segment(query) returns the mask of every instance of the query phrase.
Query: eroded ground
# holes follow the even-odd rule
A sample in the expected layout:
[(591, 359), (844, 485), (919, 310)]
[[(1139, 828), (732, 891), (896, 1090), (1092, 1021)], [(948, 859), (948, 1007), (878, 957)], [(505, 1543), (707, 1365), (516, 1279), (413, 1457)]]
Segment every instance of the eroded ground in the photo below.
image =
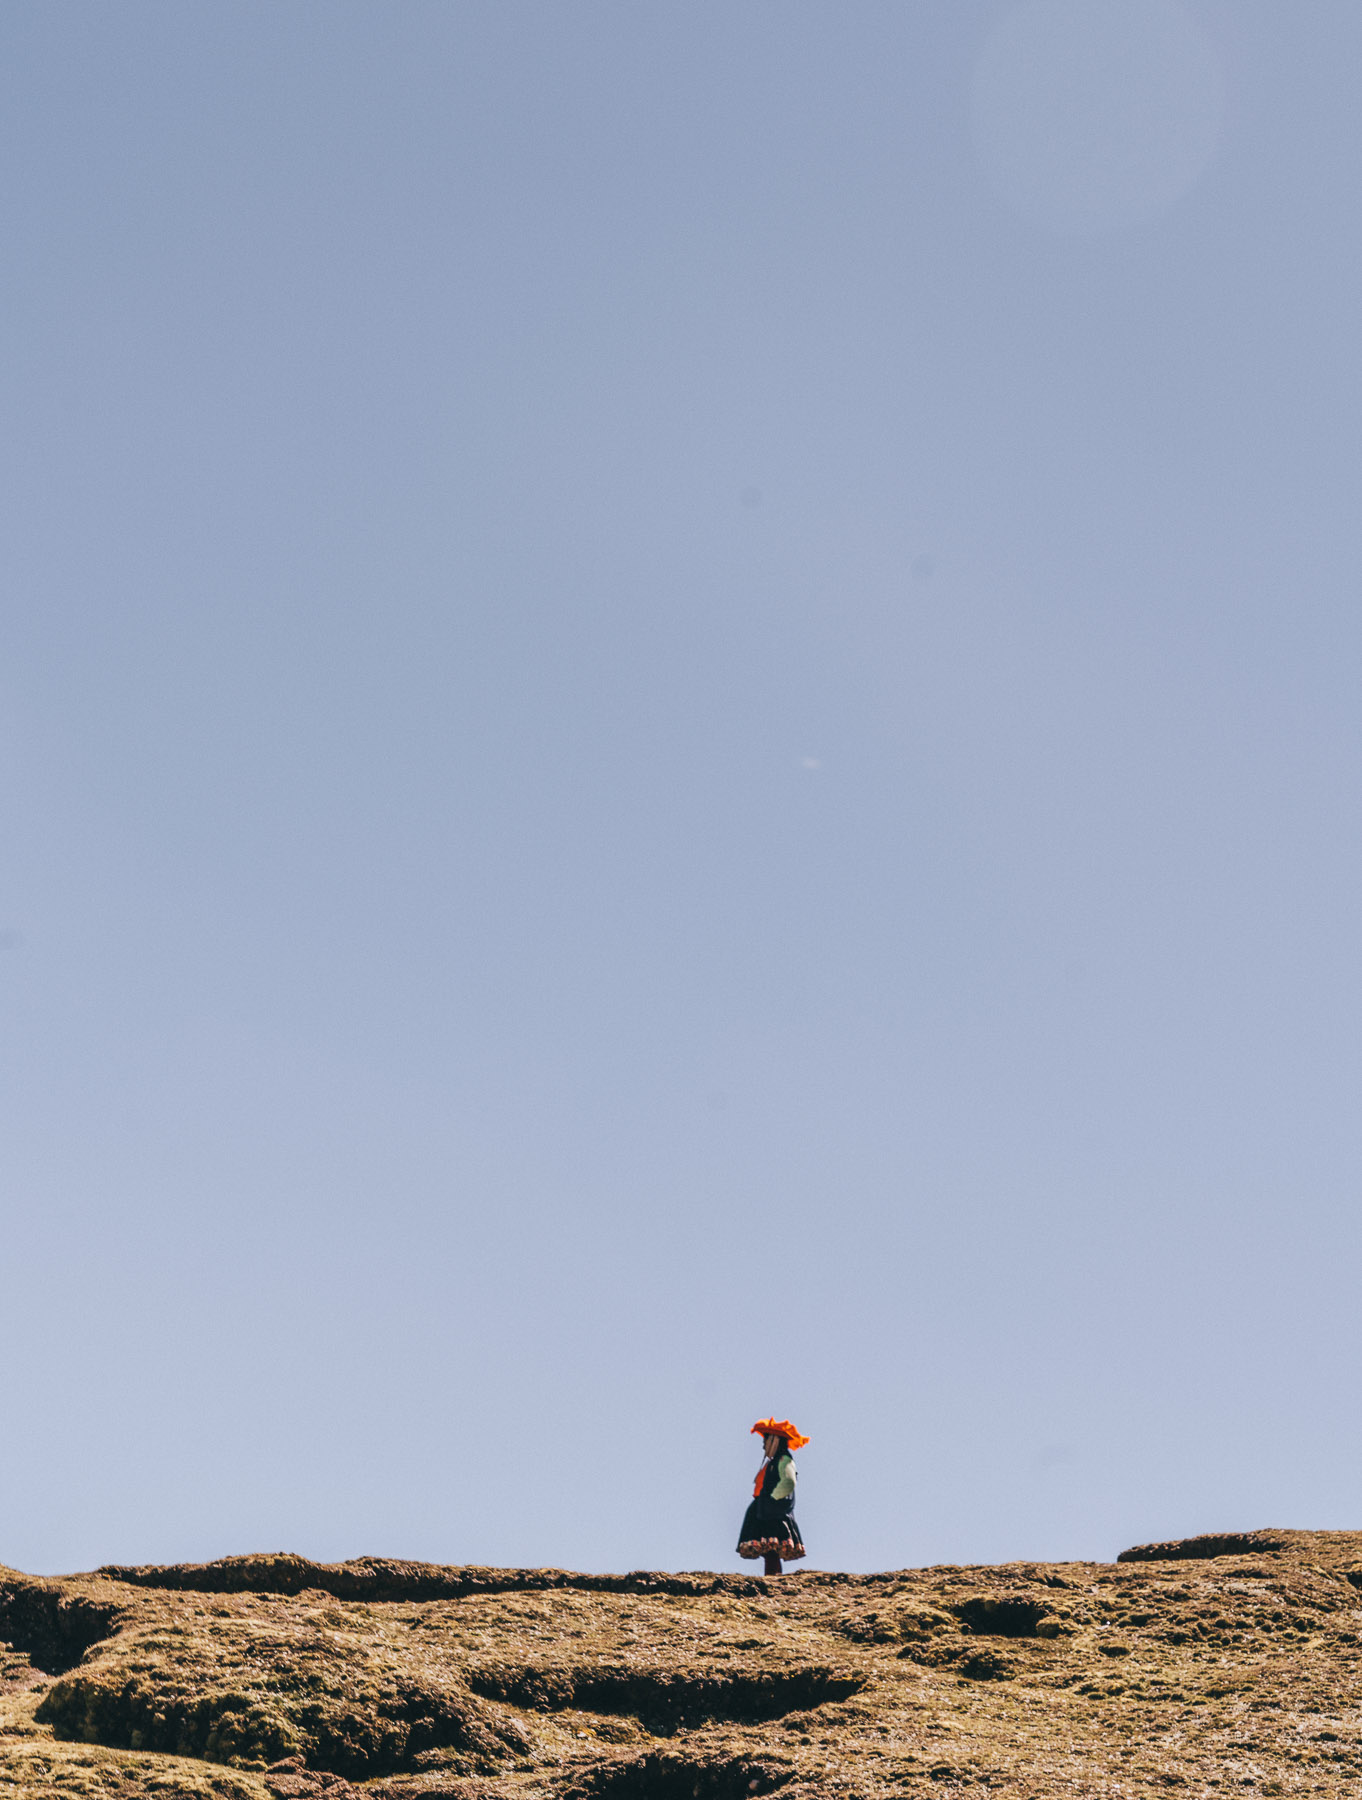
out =
[(750, 1800), (750, 1796), (995, 1794), (1001, 1796), (1342, 1793), (1362, 1776), (1362, 1534), (1281, 1532), (1147, 1547), (1116, 1563), (922, 1569), (872, 1576), (571, 1576), (560, 1572), (450, 1569), (369, 1560), (326, 1567), (283, 1556), (42, 1580), (0, 1569), (0, 1795), (306, 1800)]

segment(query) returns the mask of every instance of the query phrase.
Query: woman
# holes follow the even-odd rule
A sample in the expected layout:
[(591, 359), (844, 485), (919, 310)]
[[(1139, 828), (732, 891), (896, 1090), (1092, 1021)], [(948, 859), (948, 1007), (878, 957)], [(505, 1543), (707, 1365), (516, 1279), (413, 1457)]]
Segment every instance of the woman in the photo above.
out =
[(765, 1459), (756, 1479), (753, 1499), (746, 1512), (737, 1549), (739, 1555), (749, 1560), (764, 1556), (764, 1573), (769, 1576), (782, 1574), (782, 1561), (795, 1561), (805, 1556), (805, 1546), (792, 1513), (797, 1474), (791, 1451), (810, 1442), (787, 1420), (761, 1419), (752, 1428), (752, 1433), (762, 1436)]

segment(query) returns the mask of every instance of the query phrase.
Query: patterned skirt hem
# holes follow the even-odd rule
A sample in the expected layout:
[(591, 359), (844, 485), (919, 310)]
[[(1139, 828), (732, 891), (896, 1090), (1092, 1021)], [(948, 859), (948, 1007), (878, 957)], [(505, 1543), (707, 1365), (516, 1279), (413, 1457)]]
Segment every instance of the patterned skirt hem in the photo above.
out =
[(751, 1560), (773, 1555), (784, 1561), (800, 1560), (806, 1553), (804, 1545), (785, 1538), (766, 1538), (742, 1541), (737, 1547), (738, 1556)]

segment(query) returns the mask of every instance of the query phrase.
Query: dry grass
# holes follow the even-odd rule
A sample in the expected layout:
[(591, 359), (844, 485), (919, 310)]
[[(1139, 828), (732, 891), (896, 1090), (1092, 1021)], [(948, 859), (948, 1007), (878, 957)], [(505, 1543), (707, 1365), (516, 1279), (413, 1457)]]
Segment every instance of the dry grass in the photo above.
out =
[(1362, 1557), (1362, 1535), (1279, 1533), (1228, 1543), (1235, 1554), (1189, 1556), (1168, 1545), (1159, 1561), (905, 1571), (873, 1577), (572, 1577), (553, 1572), (445, 1570), (372, 1562), (326, 1567), (264, 1557), (177, 1571), (123, 1570), (47, 1583), (0, 1571), (0, 1735), (0, 1800), (8, 1794), (268, 1800), (345, 1800), (357, 1789), (379, 1800), (750, 1800), (751, 1795), (953, 1795), (970, 1789), (1023, 1797), (1167, 1794), (1340, 1794), (1362, 1777), (1362, 1599), (1350, 1578)]

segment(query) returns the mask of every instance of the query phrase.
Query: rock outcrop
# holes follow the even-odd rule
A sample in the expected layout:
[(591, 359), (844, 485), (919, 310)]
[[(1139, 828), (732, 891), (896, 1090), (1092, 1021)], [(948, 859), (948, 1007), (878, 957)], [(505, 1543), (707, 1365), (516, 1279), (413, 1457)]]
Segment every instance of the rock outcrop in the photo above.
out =
[(445, 1568), (373, 1558), (327, 1566), (286, 1555), (233, 1558), (209, 1565), (105, 1568), (92, 1575), (42, 1580), (0, 1568), (0, 1795), (225, 1800), (750, 1800), (754, 1796), (1007, 1794), (1026, 1797), (1194, 1793), (1287, 1795), (1352, 1791), (1362, 1772), (1362, 1534), (1281, 1531), (1210, 1536), (1133, 1548), (1115, 1562), (937, 1568), (858, 1576), (805, 1571), (774, 1579), (708, 1574), (575, 1575), (560, 1571)]

